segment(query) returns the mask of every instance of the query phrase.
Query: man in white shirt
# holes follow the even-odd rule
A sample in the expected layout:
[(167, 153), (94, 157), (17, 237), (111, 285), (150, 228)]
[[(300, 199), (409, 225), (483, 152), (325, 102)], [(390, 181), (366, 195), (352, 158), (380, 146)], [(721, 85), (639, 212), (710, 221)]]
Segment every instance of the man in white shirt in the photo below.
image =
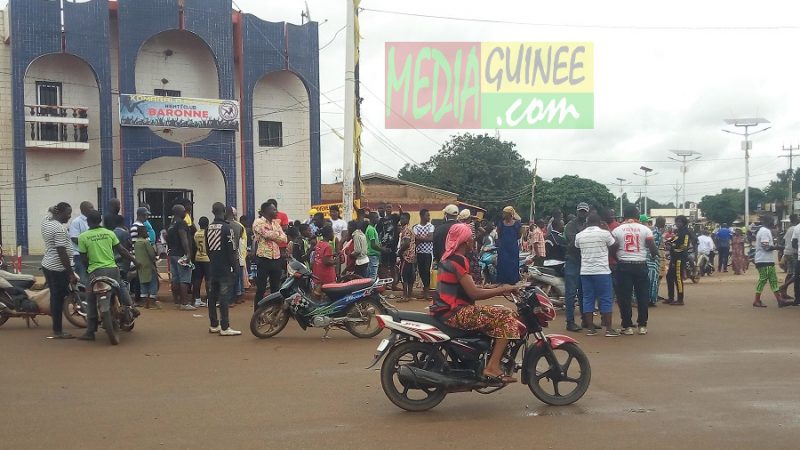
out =
[[(708, 275), (713, 271), (713, 265), (709, 261), (710, 254), (716, 249), (713, 240), (709, 235), (708, 231), (702, 230), (697, 239), (698, 241), (697, 247), (698, 257), (698, 267), (701, 276)], [(702, 254), (705, 258), (699, 258)]]
[(78, 236), (89, 229), (86, 217), (87, 212), (94, 210), (94, 206), (89, 201), (83, 201), (80, 205), (81, 214), (71, 221), (68, 230), (70, 238), (72, 242), (72, 255), (74, 271), (82, 284), (88, 285), (88, 276), (87, 267), (84, 266), (83, 261), (78, 250)]
[(612, 328), (613, 292), (613, 286), (608, 256), (610, 247), (615, 243), (614, 239), (609, 231), (600, 228), (602, 221), (598, 214), (594, 213), (587, 217), (585, 229), (577, 234), (575, 240), (575, 247), (580, 250), (581, 260), (580, 270), (582, 291), (582, 310), (584, 321), (588, 326), (587, 336), (592, 336), (597, 334), (593, 321), (593, 316), (596, 302), (599, 301), (601, 316), (601, 324), (606, 328), (605, 337), (617, 337), (621, 334)]
[(793, 238), (798, 222), (798, 218), (797, 214), (791, 214), (789, 218), (791, 226), (788, 227), (784, 234), (784, 242), (783, 263), (785, 267), (786, 275), (784, 282), (780, 287), (780, 292), (782, 297), (787, 300), (792, 300), (794, 299), (787, 294), (788, 287), (794, 282), (796, 265), (796, 251), (793, 245)]
[(772, 216), (764, 216), (761, 220), (762, 226), (756, 234), (755, 251), (754, 261), (759, 274), (759, 279), (757, 284), (753, 306), (762, 308), (767, 306), (761, 302), (761, 294), (768, 281), (773, 292), (779, 307), (792, 306), (792, 302), (787, 301), (782, 298), (778, 284), (775, 268), (775, 256), (774, 251), (779, 247), (773, 246), (773, 237), (771, 231), (774, 223)]
[(340, 217), (340, 211), (338, 205), (332, 205), (329, 210), (330, 217), (333, 231), (335, 237), (339, 242), (343, 242), (342, 237), (343, 237), (343, 233), (347, 231), (347, 222)]
[(612, 234), (616, 242), (612, 248), (616, 253), (618, 262), (616, 271), (617, 277), (619, 306), (622, 319), (623, 335), (634, 335), (632, 319), (632, 296), (635, 291), (638, 306), (637, 313), (637, 322), (640, 336), (647, 334), (648, 309), (649, 305), (649, 280), (647, 264), (648, 250), (652, 256), (658, 256), (658, 250), (655, 244), (652, 231), (646, 226), (639, 223), (640, 214), (636, 206), (630, 206), (624, 210), (624, 223), (613, 230)]

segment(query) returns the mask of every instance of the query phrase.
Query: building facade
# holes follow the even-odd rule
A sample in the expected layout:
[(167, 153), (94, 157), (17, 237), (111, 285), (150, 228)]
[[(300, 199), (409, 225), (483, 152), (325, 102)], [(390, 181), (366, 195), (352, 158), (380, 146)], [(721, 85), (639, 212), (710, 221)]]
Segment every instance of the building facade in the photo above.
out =
[[(157, 229), (167, 223), (174, 200), (185, 197), (195, 201), (195, 216), (209, 215), (212, 202), (223, 201), (252, 218), (260, 203), (276, 197), (282, 210), (294, 217), (303, 217), (311, 204), (320, 201), (320, 161), (318, 29), (315, 21), (300, 25), (267, 21), (233, 10), (231, 0), (10, 0), (0, 25), (0, 163), (0, 226), (4, 248), (22, 247), (24, 253), (38, 254), (43, 250), (38, 226), (48, 207), (62, 200), (71, 203), (77, 215), (78, 203), (87, 199), (101, 209), (113, 196), (122, 200), (124, 216), (130, 221), (138, 204), (149, 203)], [(214, 108), (230, 119), (224, 126), (209, 120), (184, 120), (188, 109)], [(163, 120), (156, 122), (128, 122), (128, 116), (143, 117), (157, 112)], [(140, 99), (161, 102), (162, 108)]]

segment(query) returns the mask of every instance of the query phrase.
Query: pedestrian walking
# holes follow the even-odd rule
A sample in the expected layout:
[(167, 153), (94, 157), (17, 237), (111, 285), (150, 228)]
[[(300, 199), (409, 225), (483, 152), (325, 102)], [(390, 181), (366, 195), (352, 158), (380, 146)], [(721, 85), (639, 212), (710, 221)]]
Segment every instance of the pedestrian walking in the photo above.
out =
[[(204, 235), (206, 252), (209, 260), (207, 270), (209, 327), (209, 333), (217, 333), (221, 336), (239, 336), (241, 332), (230, 327), (229, 318), (229, 310), (230, 304), (233, 299), (233, 292), (236, 282), (236, 268), (239, 263), (239, 259), (234, 232), (225, 218), (227, 210), (224, 204), (217, 202), (211, 206), (215, 221), (208, 225)], [(219, 308), (219, 318), (217, 314)]]
[(52, 335), (47, 339), (72, 339), (72, 335), (63, 331), (62, 323), (64, 300), (69, 294), (69, 286), (78, 282), (78, 276), (74, 273), (69, 255), (73, 248), (66, 225), (71, 217), (72, 209), (68, 203), (62, 202), (49, 209), (48, 213), (41, 225), (41, 232), (45, 248), (41, 264), (43, 274), (50, 290), (50, 311), (52, 319)]
[(619, 307), (622, 320), (622, 334), (633, 335), (634, 331), (632, 319), (632, 301), (634, 292), (637, 300), (637, 318), (638, 334), (647, 335), (648, 313), (648, 308), (650, 300), (648, 270), (647, 263), (648, 253), (653, 256), (658, 254), (658, 249), (655, 244), (652, 232), (649, 228), (639, 222), (640, 216), (638, 209), (634, 206), (625, 207), (623, 216), (624, 222), (615, 229), (612, 234), (616, 242), (612, 248), (616, 254), (617, 262), (618, 292)]
[(597, 334), (593, 321), (595, 306), (598, 302), (601, 315), (601, 326), (605, 327), (605, 337), (617, 337), (621, 334), (612, 327), (613, 301), (613, 288), (608, 258), (609, 248), (614, 245), (615, 241), (610, 232), (601, 228), (602, 220), (598, 214), (590, 214), (586, 221), (586, 228), (575, 236), (575, 246), (580, 252), (581, 257), (580, 272), (581, 276), (583, 312), (584, 321), (588, 326), (587, 335), (592, 336)]
[(761, 220), (762, 225), (756, 234), (755, 249), (755, 256), (754, 261), (759, 274), (759, 278), (756, 286), (755, 295), (753, 306), (762, 308), (767, 306), (761, 300), (761, 295), (764, 287), (768, 282), (774, 294), (779, 307), (783, 307), (792, 305), (792, 303), (783, 299), (780, 293), (780, 289), (777, 279), (777, 274), (775, 270), (775, 250), (779, 248), (774, 243), (771, 229), (774, 224), (772, 216), (763, 216)]

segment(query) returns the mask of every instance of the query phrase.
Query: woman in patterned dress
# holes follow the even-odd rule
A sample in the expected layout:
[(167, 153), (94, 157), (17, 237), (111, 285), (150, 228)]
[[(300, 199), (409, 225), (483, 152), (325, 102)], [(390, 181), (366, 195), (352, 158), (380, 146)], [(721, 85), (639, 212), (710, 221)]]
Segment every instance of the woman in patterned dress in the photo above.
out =
[(445, 245), (445, 250), (439, 263), (439, 272), (437, 284), (437, 291), (430, 309), (434, 316), (448, 325), (459, 329), (478, 331), (494, 338), (495, 342), (490, 358), (483, 372), (484, 377), (505, 383), (517, 381), (504, 373), (500, 367), (500, 360), (510, 340), (520, 338), (520, 332), (515, 314), (507, 308), (499, 306), (476, 305), (474, 300), (485, 299), (515, 291), (515, 286), (505, 285), (490, 289), (481, 289), (476, 286), (470, 274), (470, 263), (466, 255), (474, 245), (470, 228), (465, 224), (459, 223), (452, 226), (448, 233)]

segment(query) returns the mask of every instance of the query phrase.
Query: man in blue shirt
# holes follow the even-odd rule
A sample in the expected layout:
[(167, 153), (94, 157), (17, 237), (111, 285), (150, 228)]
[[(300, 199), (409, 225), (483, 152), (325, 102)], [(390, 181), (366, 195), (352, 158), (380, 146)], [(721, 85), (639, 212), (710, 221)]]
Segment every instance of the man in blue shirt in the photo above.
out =
[(730, 245), (732, 237), (731, 231), (728, 227), (727, 223), (723, 223), (720, 229), (716, 234), (716, 246), (719, 252), (718, 268), (717, 269), (718, 272), (727, 272), (727, 269), (730, 251)]
[(69, 226), (69, 236), (73, 245), (73, 258), (74, 272), (79, 278), (80, 282), (84, 285), (88, 285), (88, 278), (87, 267), (85, 266), (78, 250), (78, 236), (89, 229), (86, 216), (90, 211), (94, 210), (93, 204), (87, 201), (83, 201), (80, 205), (81, 214), (72, 221)]

